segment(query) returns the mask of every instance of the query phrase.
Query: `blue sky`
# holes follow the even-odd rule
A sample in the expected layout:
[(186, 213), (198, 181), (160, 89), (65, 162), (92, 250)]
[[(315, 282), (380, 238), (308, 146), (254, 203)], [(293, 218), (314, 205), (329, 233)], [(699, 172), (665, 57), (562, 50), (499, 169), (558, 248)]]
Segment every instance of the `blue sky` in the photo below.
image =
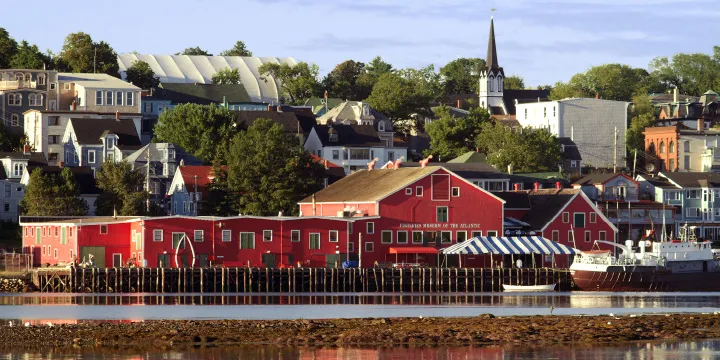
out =
[(620, 63), (647, 68), (649, 61), (658, 56), (668, 56), (678, 52), (698, 52), (711, 53), (713, 45), (720, 45), (716, 0), (359, 0), (312, 1), (308, 0), (144, 0), (105, 1), (91, 0), (52, 1), (42, 0), (42, 17), (27, 8), (23, 0), (3, 3), (3, 20), (0, 26), (6, 28), (16, 40), (26, 39), (40, 47), (58, 52), (66, 35), (78, 31), (88, 32), (96, 41), (105, 40), (119, 53), (136, 51), (140, 53), (171, 54), (193, 46), (200, 46), (215, 54), (232, 46), (236, 40), (244, 40), (254, 55), (288, 57), (318, 64), (323, 75), (338, 63), (348, 59), (367, 62), (378, 54), (397, 68), (434, 64), (437, 68), (458, 57), (485, 57), (491, 7), (497, 9), (494, 15), (499, 61), (506, 73), (524, 76), (527, 85), (550, 84), (559, 80), (566, 81), (574, 74), (595, 65), (607, 63)]

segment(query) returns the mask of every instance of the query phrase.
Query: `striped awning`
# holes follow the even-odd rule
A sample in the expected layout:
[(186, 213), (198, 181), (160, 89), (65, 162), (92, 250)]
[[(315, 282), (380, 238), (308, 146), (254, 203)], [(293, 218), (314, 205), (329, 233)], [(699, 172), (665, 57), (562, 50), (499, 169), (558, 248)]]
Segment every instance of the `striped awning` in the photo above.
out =
[(517, 237), (476, 237), (443, 249), (441, 253), (448, 254), (486, 254), (490, 253), (498, 255), (525, 254), (563, 254), (567, 255), (579, 253), (576, 249), (561, 244), (539, 236), (519, 236)]

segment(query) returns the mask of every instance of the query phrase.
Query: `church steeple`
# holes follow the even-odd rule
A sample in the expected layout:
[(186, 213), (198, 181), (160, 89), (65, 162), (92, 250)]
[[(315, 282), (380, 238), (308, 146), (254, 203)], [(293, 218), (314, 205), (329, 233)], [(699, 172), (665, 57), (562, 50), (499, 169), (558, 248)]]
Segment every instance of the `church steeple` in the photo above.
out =
[(486, 62), (488, 70), (497, 70), (499, 67), (497, 56), (496, 44), (495, 41), (494, 26), (493, 17), (491, 17), (490, 28), (489, 36), (488, 47)]

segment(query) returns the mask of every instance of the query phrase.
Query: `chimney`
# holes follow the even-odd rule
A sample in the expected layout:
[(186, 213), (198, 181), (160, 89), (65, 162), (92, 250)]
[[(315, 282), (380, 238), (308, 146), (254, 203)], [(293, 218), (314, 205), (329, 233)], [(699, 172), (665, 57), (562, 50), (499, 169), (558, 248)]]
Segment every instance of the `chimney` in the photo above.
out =
[(559, 190), (563, 189), (562, 188), (562, 186), (561, 182), (557, 181), (555, 185), (556, 185), (556, 189)]
[(30, 154), (31, 150), (30, 146), (28, 145), (24, 145), (23, 148), (23, 154), (28, 155)]
[(267, 111), (272, 111), (274, 110), (274, 106), (272, 104), (268, 104)]
[(673, 102), (676, 103), (678, 102), (678, 89), (676, 86), (673, 90)]
[(59, 167), (62, 168), (64, 167), (64, 162), (62, 161), (59, 162)]
[(513, 184), (514, 191), (517, 192), (518, 192), (520, 188), (520, 184), (518, 183), (514, 183), (516, 184)]
[(282, 105), (278, 105), (276, 108), (277, 113), (278, 112), (282, 112), (283, 111), (282, 109)]
[(536, 191), (540, 190), (539, 189), (539, 182), (534, 182), (533, 186), (533, 190)]
[(704, 130), (705, 125), (704, 118), (705, 117), (701, 116), (697, 119), (697, 128), (698, 132), (704, 132), (705, 128)]
[(115, 118), (116, 121), (119, 121), (120, 120), (119, 111), (116, 111)]
[(316, 216), (316, 201), (315, 194), (313, 193), (311, 198), (312, 200), (312, 215), (315, 216)]
[(462, 99), (457, 99), (457, 108), (461, 109), (462, 107)]

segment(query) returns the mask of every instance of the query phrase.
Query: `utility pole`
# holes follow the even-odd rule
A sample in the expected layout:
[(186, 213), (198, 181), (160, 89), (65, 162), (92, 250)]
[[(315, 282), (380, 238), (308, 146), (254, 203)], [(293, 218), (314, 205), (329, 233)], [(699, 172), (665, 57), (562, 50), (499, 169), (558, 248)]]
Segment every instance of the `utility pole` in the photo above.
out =
[(93, 73), (96, 73), (96, 61), (97, 49), (95, 46), (94, 50), (93, 65)]
[(617, 173), (617, 135), (618, 133), (617, 128), (616, 126), (614, 131), (614, 135), (613, 160), (613, 173)]
[(196, 175), (194, 175), (194, 192), (192, 200), (193, 205), (194, 209), (194, 216), (197, 216), (197, 197), (198, 199), (197, 192), (197, 182), (198, 176)]
[(635, 179), (635, 174), (637, 162), (637, 149), (635, 149), (634, 153), (633, 170), (633, 179)]
[(150, 191), (150, 144), (147, 145), (146, 164), (146, 183), (145, 185), (147, 193), (148, 191), (148, 196), (146, 200), (146, 210), (149, 215), (150, 209), (150, 195), (149, 197)]

